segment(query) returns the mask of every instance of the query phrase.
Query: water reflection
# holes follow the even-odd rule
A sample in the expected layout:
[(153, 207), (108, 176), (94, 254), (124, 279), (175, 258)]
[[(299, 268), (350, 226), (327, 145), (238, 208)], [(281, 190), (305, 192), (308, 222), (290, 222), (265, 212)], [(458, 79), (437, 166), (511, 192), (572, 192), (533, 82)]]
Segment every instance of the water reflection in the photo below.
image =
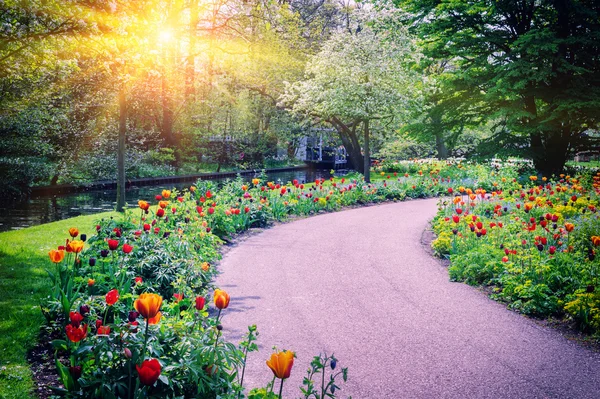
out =
[[(47, 196), (33, 197), (24, 202), (9, 204), (0, 203), (0, 231), (5, 231), (24, 228), (77, 216), (97, 213), (114, 210), (116, 197), (116, 190), (94, 190), (81, 193), (66, 194)], [(191, 182), (185, 183), (171, 183), (152, 186), (137, 187), (133, 186), (127, 189), (126, 199), (130, 206), (135, 207), (138, 199), (151, 199), (163, 189), (175, 188), (180, 189), (189, 187)], [(270, 180), (285, 183), (296, 179), (301, 182), (312, 181), (318, 178), (330, 178), (330, 171), (304, 169), (295, 171), (278, 172), (269, 174)], [(249, 181), (255, 176), (246, 174), (242, 179)], [(226, 179), (212, 180), (220, 184)]]

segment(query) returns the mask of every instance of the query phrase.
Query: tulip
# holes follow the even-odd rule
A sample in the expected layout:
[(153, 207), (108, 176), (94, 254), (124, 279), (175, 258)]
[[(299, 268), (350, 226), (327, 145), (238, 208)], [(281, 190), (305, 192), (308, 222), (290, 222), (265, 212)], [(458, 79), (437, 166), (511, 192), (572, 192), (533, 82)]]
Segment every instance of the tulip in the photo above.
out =
[(137, 285), (143, 283), (143, 281), (142, 277), (136, 277), (134, 280), (135, 284)]
[(119, 293), (117, 289), (113, 289), (106, 294), (105, 298), (107, 305), (111, 306), (115, 304), (118, 301), (119, 297)]
[(108, 250), (104, 249), (100, 251), (100, 253), (101, 257), (106, 258), (108, 256), (109, 252)]
[(141, 366), (137, 365), (136, 366), (140, 381), (144, 385), (151, 386), (157, 381), (161, 373), (161, 366), (157, 359), (152, 359), (148, 360), (144, 360)]
[(70, 320), (73, 327), (79, 327), (82, 320), (83, 320), (83, 316), (78, 312), (70, 312), (69, 315)]
[(210, 269), (210, 264), (207, 262), (203, 262), (201, 265), (201, 269), (206, 272)]
[(73, 326), (72, 324), (68, 324), (65, 328), (66, 332), (66, 334), (69, 340), (75, 343), (80, 341), (86, 337), (87, 335), (87, 324), (83, 324), (78, 327)]
[(141, 200), (139, 200), (138, 203), (139, 208), (145, 211), (147, 211), (149, 209), (150, 205), (148, 202)]
[(170, 197), (171, 193), (171, 191), (169, 190), (163, 190), (162, 193), (162, 197), (168, 199)]
[(96, 262), (96, 258), (89, 258), (88, 262), (91, 267), (95, 266)]
[(80, 253), (82, 250), (84, 246), (84, 242), (80, 240), (74, 240), (70, 242), (69, 242), (67, 246), (67, 251), (77, 253)]
[(82, 373), (82, 367), (80, 366), (71, 366), (67, 369), (69, 369), (69, 372), (75, 381), (76, 381), (81, 377)]
[(90, 278), (89, 278), (87, 283), (89, 287), (93, 286), (95, 284), (95, 280)]
[(183, 300), (184, 296), (184, 295), (180, 293), (176, 293), (174, 294), (173, 295), (174, 299), (175, 297), (175, 302), (178, 303), (182, 300)]
[(108, 241), (108, 245), (110, 250), (113, 251), (117, 249), (119, 244), (119, 241), (114, 239), (109, 239)]
[(88, 315), (90, 311), (90, 306), (85, 304), (80, 306), (80, 310), (79, 310), (82, 316), (84, 316), (84, 317)]
[(230, 297), (228, 293), (222, 290), (218, 289), (217, 288), (214, 292), (214, 303), (217, 308), (221, 310), (227, 308), (229, 304), (230, 300)]
[(268, 361), (266, 361), (267, 366), (271, 369), (275, 377), (279, 378), (283, 380), (289, 378), (293, 364), (294, 360), (294, 352), (288, 351), (279, 352), (273, 353)]
[[(140, 314), (143, 317), (147, 320), (149, 324), (155, 324), (160, 320), (160, 308), (162, 304), (162, 298), (160, 295), (153, 293), (143, 293), (135, 300), (134, 305), (135, 308)], [(155, 323), (151, 322), (151, 320), (156, 322)], [(158, 319), (155, 318), (158, 316)]]
[(204, 308), (205, 304), (205, 298), (201, 296), (197, 296), (195, 300), (195, 308), (200, 311)]
[(596, 246), (600, 246), (600, 236), (592, 236), (591, 239), (593, 245)]
[(69, 229), (69, 233), (72, 238), (74, 238), (78, 236), (79, 234), (79, 232), (77, 228), (75, 227), (73, 227)]
[(132, 246), (128, 244), (124, 244), (122, 248), (122, 250), (125, 254), (129, 254), (133, 249), (133, 246)]
[(50, 260), (54, 263), (61, 263), (64, 258), (65, 254), (63, 250), (56, 250), (52, 249), (49, 253)]
[(103, 335), (107, 336), (109, 335), (111, 330), (109, 326), (99, 326), (97, 330), (97, 335)]
[(573, 225), (575, 224), (569, 223), (565, 223), (565, 228), (567, 231), (568, 232), (572, 232), (575, 226)]

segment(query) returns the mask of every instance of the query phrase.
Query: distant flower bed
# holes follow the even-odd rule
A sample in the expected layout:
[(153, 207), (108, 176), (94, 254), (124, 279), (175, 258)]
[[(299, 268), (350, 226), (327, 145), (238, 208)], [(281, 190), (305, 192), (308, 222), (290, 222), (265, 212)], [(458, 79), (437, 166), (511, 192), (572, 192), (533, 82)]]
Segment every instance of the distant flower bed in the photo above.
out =
[[(221, 316), (230, 307), (230, 298), (227, 292), (214, 287), (215, 266), (223, 240), (251, 228), (286, 219), (289, 215), (307, 215), (338, 210), (346, 206), (451, 194), (461, 186), (480, 187), (484, 190), (517, 190), (519, 174), (513, 166), (470, 164), (457, 160), (443, 162), (428, 160), (406, 164), (382, 163), (375, 166), (376, 181), (368, 184), (358, 175), (311, 182), (269, 182), (264, 175), (248, 184), (237, 178), (218, 189), (210, 182), (202, 181), (182, 192), (165, 190), (152, 199), (141, 199), (136, 210), (128, 212), (122, 220), (100, 220), (92, 237), (80, 236), (76, 228), (70, 229), (66, 244), (49, 253), (53, 268), (49, 269), (54, 288), (42, 308), (49, 325), (64, 338), (52, 341), (57, 353), (56, 362), (62, 387), (58, 392), (70, 397), (141, 397), (280, 398), (283, 381), (290, 375), (295, 355), (292, 351), (275, 352), (265, 364), (273, 371), (274, 379), (264, 387), (245, 392), (243, 385), (246, 357), (256, 350), (256, 326), (250, 326), (245, 340), (237, 345), (223, 340)], [(494, 208), (480, 191), (467, 203), (443, 208), (437, 230), (440, 235), (436, 243), (440, 252), (454, 251), (459, 248), (458, 229), (464, 238), (470, 230), (464, 217), (471, 217), (477, 208), (492, 219)], [(301, 391), (304, 397), (334, 397), (338, 390), (336, 377), (347, 378), (347, 370), (339, 367), (334, 356), (321, 355), (314, 358)], [(476, 225), (479, 235), (490, 238), (493, 234), (485, 233)], [(459, 216), (458, 206), (465, 208)], [(455, 212), (460, 218), (454, 223)]]
[(449, 256), (451, 263), (449, 270), (451, 279), (493, 287), (494, 297), (508, 303), (510, 307), (524, 313), (541, 317), (568, 315), (583, 331), (594, 332), (600, 331), (600, 290), (599, 283), (600, 263), (596, 256), (597, 248), (600, 244), (600, 223), (598, 209), (600, 198), (600, 175), (586, 174), (575, 176), (560, 175), (554, 179), (532, 175), (518, 181), (495, 173), (490, 176), (494, 189), (472, 189), (455, 186), (449, 191), (456, 195), (451, 201), (443, 201), (433, 227), (438, 236), (431, 245), (438, 254)]

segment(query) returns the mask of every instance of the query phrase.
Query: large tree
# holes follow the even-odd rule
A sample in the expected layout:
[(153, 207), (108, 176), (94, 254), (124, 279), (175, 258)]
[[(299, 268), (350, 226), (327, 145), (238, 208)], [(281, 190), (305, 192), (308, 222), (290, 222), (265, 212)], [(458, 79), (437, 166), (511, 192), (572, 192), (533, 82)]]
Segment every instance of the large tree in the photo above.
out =
[(451, 60), (458, 65), (452, 76), (454, 87), (468, 87), (476, 97), (482, 95), (487, 104), (486, 115), (505, 120), (508, 134), (526, 136), (528, 143), (528, 155), (532, 157), (537, 168), (545, 174), (560, 173), (567, 158), (569, 151), (580, 144), (587, 129), (597, 129), (600, 117), (600, 2), (593, 0), (556, 0), (552, 1), (532, 0), (471, 1), (445, 0), (397, 0), (396, 3), (403, 7), (411, 16), (412, 27), (419, 33), (426, 55), (439, 60)]
[[(312, 57), (307, 66), (305, 79), (290, 86), (283, 99), (295, 112), (318, 118), (331, 124), (336, 128), (355, 168), (365, 174), (365, 179), (369, 182), (370, 148), (370, 134), (373, 124), (389, 123), (397, 119), (409, 109), (413, 96), (412, 90), (416, 81), (408, 66), (415, 58), (415, 49), (405, 30), (398, 24), (399, 16), (395, 10), (386, 9), (381, 11), (372, 11), (360, 10), (353, 15), (351, 23), (331, 36), (319, 53)], [(362, 152), (358, 134), (357, 129), (362, 129)]]

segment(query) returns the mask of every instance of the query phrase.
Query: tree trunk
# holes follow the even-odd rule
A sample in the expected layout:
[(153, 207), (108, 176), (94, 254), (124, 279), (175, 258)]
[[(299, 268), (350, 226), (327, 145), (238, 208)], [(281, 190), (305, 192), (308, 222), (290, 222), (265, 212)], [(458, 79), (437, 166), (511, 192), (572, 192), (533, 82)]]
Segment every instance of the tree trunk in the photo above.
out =
[(443, 132), (438, 131), (437, 130), (435, 134), (436, 142), (436, 147), (438, 159), (444, 160), (448, 158), (448, 151), (444, 141), (443, 134)]
[(331, 123), (338, 132), (348, 155), (349, 156), (352, 168), (360, 173), (364, 173), (364, 163), (363, 156), (360, 150), (360, 147), (356, 133), (356, 128), (359, 122), (355, 121), (349, 126), (340, 121), (337, 117), (334, 117), (326, 121)]
[(126, 88), (123, 82), (119, 94), (119, 125), (118, 148), (117, 167), (118, 171), (117, 182), (117, 189), (116, 210), (119, 212), (124, 212), (125, 208), (126, 194), (125, 186), (126, 182), (125, 169), (125, 158), (126, 144), (125, 137), (126, 139), (127, 107)]
[(431, 117), (432, 126), (435, 137), (437, 154), (438, 159), (448, 159), (448, 150), (444, 138), (444, 133), (442, 124), (441, 115), (436, 111)]
[(370, 183), (370, 165), (371, 161), (370, 152), (370, 143), (369, 120), (367, 119), (363, 121), (364, 127), (364, 165), (363, 170), (364, 168), (364, 174), (365, 182)]

